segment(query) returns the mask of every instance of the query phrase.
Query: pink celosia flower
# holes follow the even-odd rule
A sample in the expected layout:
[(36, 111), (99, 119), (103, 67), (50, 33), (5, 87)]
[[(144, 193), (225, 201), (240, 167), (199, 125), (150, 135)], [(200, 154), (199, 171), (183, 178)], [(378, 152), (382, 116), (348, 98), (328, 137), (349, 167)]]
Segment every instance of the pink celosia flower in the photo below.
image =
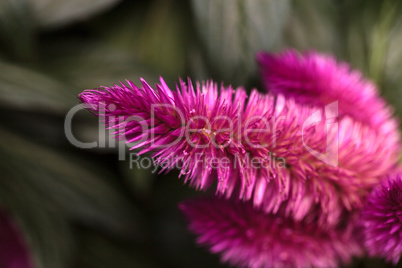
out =
[(15, 224), (9, 216), (2, 210), (0, 210), (0, 267), (9, 268), (28, 268), (33, 267), (31, 261), (29, 252), (25, 243), (22, 238), (21, 234)]
[[(132, 149), (140, 149), (139, 154), (150, 152), (164, 171), (177, 167), (181, 168), (180, 175), (198, 189), (205, 189), (216, 182), (218, 193), (227, 197), (236, 196), (244, 200), (252, 199), (255, 206), (261, 207), (267, 212), (276, 212), (285, 200), (288, 204), (286, 213), (300, 220), (312, 209), (318, 205), (321, 209), (320, 220), (336, 225), (343, 210), (361, 206), (366, 195), (396, 163), (396, 152), (383, 144), (387, 143), (387, 137), (382, 136), (372, 129), (346, 117), (337, 121), (337, 127), (328, 127), (324, 117), (319, 123), (306, 124), (311, 116), (317, 114), (313, 109), (295, 104), (292, 100), (261, 94), (254, 90), (246, 103), (246, 92), (241, 88), (234, 90), (230, 87), (222, 87), (219, 91), (217, 85), (211, 82), (193, 87), (190, 81), (187, 85), (181, 81), (176, 91), (171, 91), (161, 78), (161, 83), (154, 90), (143, 79), (141, 89), (128, 80), (128, 86), (124, 85), (84, 91), (79, 97), (88, 110), (104, 118), (106, 124), (111, 128), (116, 128), (118, 137), (132, 143)], [(337, 164), (324, 161), (312, 153), (324, 154), (328, 149), (328, 140), (330, 145), (336, 145)], [(318, 110), (318, 115), (324, 116), (326, 112)]]
[(182, 211), (188, 219), (190, 230), (198, 236), (198, 242), (209, 247), (211, 252), (221, 254), (221, 260), (225, 262), (243, 267), (251, 267), (255, 268), (266, 267), (337, 267), (342, 263), (348, 263), (352, 257), (361, 254), (361, 249), (353, 234), (353, 218), (338, 227), (325, 229), (316, 223), (317, 218), (314, 213), (310, 214), (302, 221), (296, 221), (291, 218), (286, 217), (284, 211), (280, 209), (277, 214), (266, 214), (256, 210), (250, 202), (245, 203), (237, 200), (230, 200), (214, 198), (187, 201), (180, 205)]
[(398, 123), (391, 117), (392, 111), (385, 101), (380, 97), (375, 85), (371, 82), (366, 80), (359, 71), (351, 69), (347, 63), (338, 63), (335, 58), (329, 55), (321, 55), (315, 52), (300, 54), (294, 50), (289, 50), (277, 55), (262, 52), (257, 55), (257, 60), (260, 66), (261, 73), (266, 89), (274, 94), (282, 94), (287, 97), (295, 99), (297, 103), (322, 107), (338, 100), (339, 110), (339, 116), (342, 117), (347, 115), (356, 120), (371, 127), (383, 135), (388, 136), (387, 143), (383, 146), (396, 147), (399, 142)]
[(362, 212), (362, 222), (365, 241), (365, 245), (370, 255), (382, 257), (396, 264), (402, 255), (402, 180), (400, 176), (395, 176), (390, 178), (381, 185), (375, 189), (368, 199), (365, 207)]

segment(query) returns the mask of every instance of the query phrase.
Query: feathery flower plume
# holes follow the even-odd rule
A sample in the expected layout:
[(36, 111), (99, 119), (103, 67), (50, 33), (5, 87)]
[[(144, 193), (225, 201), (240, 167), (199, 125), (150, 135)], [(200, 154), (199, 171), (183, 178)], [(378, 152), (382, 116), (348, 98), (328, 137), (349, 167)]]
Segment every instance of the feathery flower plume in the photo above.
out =
[(353, 235), (353, 225), (354, 219), (351, 219), (341, 227), (325, 229), (316, 223), (317, 218), (314, 213), (310, 214), (302, 221), (297, 221), (284, 215), (284, 211), (279, 210), (277, 214), (266, 214), (256, 210), (250, 202), (245, 203), (237, 200), (212, 198), (186, 201), (179, 206), (188, 220), (190, 230), (198, 236), (198, 243), (209, 247), (211, 252), (221, 254), (221, 260), (230, 264), (253, 268), (270, 267), (337, 267), (342, 263), (348, 263), (353, 256), (361, 255), (361, 248)]
[[(185, 180), (198, 189), (206, 189), (216, 182), (217, 193), (226, 197), (236, 196), (244, 200), (252, 199), (255, 206), (263, 208), (265, 212), (276, 212), (284, 201), (288, 202), (287, 213), (300, 220), (315, 206), (319, 205), (322, 209), (321, 220), (332, 224), (336, 224), (343, 210), (362, 206), (365, 197), (381, 179), (396, 163), (396, 153), (383, 145), (388, 138), (379, 135), (370, 128), (346, 117), (336, 121), (335, 127), (328, 127), (326, 120), (327, 111), (317, 111), (297, 104), (293, 101), (267, 94), (261, 94), (254, 90), (246, 102), (247, 95), (243, 88), (220, 87), (211, 81), (194, 87), (190, 80), (186, 85), (182, 80), (175, 91), (171, 91), (162, 78), (155, 90), (143, 80), (141, 89), (128, 80), (128, 86), (123, 84), (99, 89), (87, 90), (80, 94), (80, 99), (88, 110), (103, 118), (107, 127), (116, 129), (117, 137), (133, 144), (131, 149), (139, 149), (139, 154), (150, 153), (163, 172), (177, 167), (181, 169), (180, 176), (185, 176)], [(316, 156), (331, 152), (339, 160), (334, 164)], [(316, 123), (313, 114), (323, 118)]]
[(402, 254), (402, 181), (401, 176), (395, 176), (389, 178), (372, 192), (368, 199), (365, 207), (362, 212), (362, 218), (363, 232), (365, 239), (365, 246), (371, 256), (378, 256), (397, 264)]
[(348, 64), (343, 62), (337, 62), (335, 58), (329, 55), (322, 55), (315, 52), (300, 54), (294, 50), (288, 50), (278, 55), (261, 52), (257, 54), (257, 59), (266, 89), (274, 94), (282, 94), (289, 98), (293, 98), (296, 102), (308, 105), (313, 105), (318, 107), (322, 107), (335, 101), (339, 102), (339, 116), (342, 117), (347, 115), (358, 121), (371, 127), (383, 135), (388, 136), (387, 142), (385, 146), (396, 148), (399, 142), (398, 123), (392, 116), (392, 110), (380, 96), (376, 86), (371, 82), (365, 79), (361, 73), (356, 70), (352, 70)]

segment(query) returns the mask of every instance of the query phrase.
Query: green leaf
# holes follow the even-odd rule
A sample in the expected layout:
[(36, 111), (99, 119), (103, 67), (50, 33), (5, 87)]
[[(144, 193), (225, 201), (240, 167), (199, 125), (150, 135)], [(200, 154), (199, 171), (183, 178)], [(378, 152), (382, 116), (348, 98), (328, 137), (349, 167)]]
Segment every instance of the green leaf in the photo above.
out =
[[(350, 12), (342, 14), (340, 19), (346, 21), (343, 31), (346, 33), (346, 42), (345, 57), (353, 66), (363, 71), (365, 75), (373, 80), (382, 89), (382, 84), (384, 68), (384, 64), (390, 40), (390, 32), (394, 24), (397, 7), (397, 2), (387, 1), (360, 1), (348, 1), (343, 4), (342, 10)], [(361, 3), (365, 4), (362, 9)]]
[[(191, 36), (186, 26), (188, 22), (185, 15), (177, 16), (178, 12), (184, 13), (181, 4), (178, 2), (167, 0), (157, 0), (147, 12), (146, 16), (140, 26), (141, 31), (138, 40), (134, 41), (139, 44), (137, 50), (132, 50), (136, 43), (132, 43), (131, 49), (133, 53), (137, 53), (140, 57), (141, 61), (151, 66), (156, 70), (165, 76), (169, 75), (175, 79), (184, 73), (185, 63), (187, 52), (187, 46), (188, 40)], [(126, 26), (132, 27), (132, 24), (127, 24)]]
[(28, 0), (31, 5), (35, 15), (37, 22), (41, 27), (52, 28), (63, 26), (76, 21), (85, 20), (94, 15), (112, 7), (122, 0), (67, 0), (69, 1), (61, 0)]
[(49, 111), (63, 112), (77, 103), (77, 95), (79, 91), (65, 85), (42, 74), (23, 68), (10, 64), (0, 62), (0, 104), (6, 107), (23, 109), (26, 110)]
[(127, 79), (132, 80), (137, 83), (140, 77), (147, 79), (149, 83), (157, 82), (159, 76), (152, 72), (151, 68), (140, 63), (140, 60), (130, 53), (126, 51), (117, 49), (113, 47), (104, 45), (97, 43), (82, 44), (73, 42), (66, 45), (65, 44), (53, 50), (44, 64), (49, 74), (71, 85), (76, 89), (76, 95), (83, 90), (87, 88), (94, 88), (100, 85), (109, 86)]
[(207, 0), (192, 0), (193, 7), (199, 32), (206, 49), (211, 65), (212, 69), (218, 73), (219, 77), (226, 79), (231, 82), (242, 83), (255, 71), (255, 53), (260, 50), (272, 50), (280, 43), (282, 30), (287, 19), (289, 11), (289, 1), (245, 0), (225, 0), (221, 1)]
[(147, 66), (167, 78), (177, 79), (177, 77), (184, 74), (186, 65), (186, 58), (190, 42), (195, 39), (192, 27), (189, 22), (191, 18), (186, 4), (179, 1), (163, 0), (156, 0), (154, 1), (145, 1), (133, 3), (125, 2), (127, 8), (117, 13), (112, 13), (107, 16), (99, 23), (94, 25), (98, 33), (103, 37), (102, 41), (110, 47), (126, 53), (129, 58), (135, 58), (138, 66)]
[[(124, 179), (126, 181), (130, 191), (138, 198), (147, 198), (151, 197), (152, 192), (156, 174), (159, 170), (157, 170), (155, 166), (152, 165), (150, 168), (141, 168), (140, 165), (135, 163), (130, 166), (130, 162), (128, 161), (120, 163), (119, 168)], [(140, 159), (137, 163), (141, 163)], [(138, 155), (139, 159), (142, 158)]]
[(402, 5), (395, 1), (360, 1), (344, 1), (342, 8), (341, 19), (345, 21), (343, 32), (346, 33), (346, 40), (345, 57), (352, 66), (363, 71), (364, 74), (375, 82), (384, 97), (395, 107), (397, 115), (402, 118), (401, 102), (402, 98), (402, 93), (401, 89), (402, 81), (400, 73), (402, 66), (401, 61), (402, 57), (401, 42), (402, 16), (397, 17), (401, 12)]
[(63, 213), (43, 196), (37, 191), (26, 184), (23, 178), (16, 174), (16, 172), (3, 174), (5, 171), (2, 167), (3, 176), (0, 182), (0, 203), (13, 215), (27, 245), (31, 256), (36, 268), (62, 268), (68, 266), (72, 253), (73, 239), (71, 231)]
[(49, 202), (53, 203), (72, 218), (88, 225), (109, 231), (119, 235), (131, 235), (137, 230), (139, 217), (138, 212), (123, 193), (119, 191), (115, 184), (110, 181), (114, 177), (108, 170), (99, 165), (95, 165), (84, 158), (76, 156), (72, 157), (47, 148), (42, 147), (0, 129), (1, 140), (0, 145), (1, 159), (0, 168), (6, 171), (3, 175), (13, 174), (23, 179), (26, 184), (35, 189)]
[(336, 18), (337, 11), (338, 11), (334, 1), (330, 1), (312, 0), (308, 1), (298, 0), (294, 0), (291, 12), (284, 33), (285, 38), (284, 45), (296, 48), (300, 50), (309, 50), (313, 49), (321, 51), (336, 51), (339, 40), (339, 35), (337, 31)]
[(385, 1), (381, 9), (380, 15), (378, 21), (375, 26), (371, 34), (370, 50), (369, 63), (369, 75), (378, 85), (382, 85), (382, 81), (384, 69), (384, 64), (390, 40), (390, 33), (393, 26), (394, 22), (397, 12), (397, 4), (391, 2)]
[(394, 107), (398, 116), (402, 121), (402, 78), (401, 74), (402, 66), (402, 16), (399, 16), (398, 20), (394, 24), (389, 36), (389, 45), (385, 61), (384, 76), (384, 87), (382, 92), (386, 98)]
[(0, 0), (0, 44), (12, 55), (7, 55), (7, 57), (15, 57), (24, 60), (30, 59), (33, 57), (34, 47), (34, 37), (35, 23), (27, 0)]
[[(77, 265), (73, 267), (98, 268), (113, 268), (117, 267), (121, 268), (144, 267), (161, 267), (161, 263), (157, 263), (157, 252), (150, 252), (149, 247), (145, 247), (136, 243), (130, 243), (112, 240), (95, 233), (86, 231), (87, 232), (81, 234), (81, 248)], [(167, 267), (166, 263), (164, 263), (163, 267)]]

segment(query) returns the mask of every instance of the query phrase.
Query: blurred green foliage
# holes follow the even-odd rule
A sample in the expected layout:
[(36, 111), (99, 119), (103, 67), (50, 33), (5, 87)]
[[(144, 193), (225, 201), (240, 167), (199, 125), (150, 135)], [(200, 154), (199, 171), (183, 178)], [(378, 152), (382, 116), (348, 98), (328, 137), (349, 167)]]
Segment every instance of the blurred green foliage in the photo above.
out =
[[(213, 79), (235, 85), (244, 85), (248, 88), (260, 86), (254, 55), (259, 50), (277, 51), (290, 47), (302, 50), (315, 50), (331, 53), (360, 69), (377, 83), (383, 95), (394, 105), (397, 115), (402, 119), (402, 4), (397, 1), (357, 0), (306, 0), (154, 0), (150, 1), (92, 0), (0, 0), (0, 204), (12, 213), (30, 247), (35, 265), (40, 268), (86, 267), (225, 267), (216, 256), (197, 246), (177, 208), (180, 201), (198, 194), (177, 180), (177, 173), (158, 175), (148, 170), (130, 169), (128, 161), (118, 161), (117, 149), (80, 149), (70, 145), (64, 134), (64, 118), (69, 109), (78, 103), (77, 96), (82, 90), (129, 79), (137, 83), (142, 76), (152, 85), (161, 74), (172, 87), (179, 77), (189, 76), (193, 79)], [(73, 132), (76, 137), (88, 141), (98, 141), (98, 123), (96, 118), (85, 112), (80, 112), (74, 117)], [(385, 263), (377, 260), (357, 260), (350, 267), (376, 267)]]

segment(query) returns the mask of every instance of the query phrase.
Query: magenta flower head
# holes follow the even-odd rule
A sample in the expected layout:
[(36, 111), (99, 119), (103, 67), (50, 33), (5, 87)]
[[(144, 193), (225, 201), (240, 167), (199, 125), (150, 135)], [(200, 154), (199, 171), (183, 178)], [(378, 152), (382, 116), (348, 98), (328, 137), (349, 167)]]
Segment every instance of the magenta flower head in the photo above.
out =
[(252, 201), (256, 207), (262, 207), (266, 213), (275, 213), (284, 201), (288, 204), (286, 213), (300, 220), (315, 206), (321, 207), (320, 221), (335, 225), (343, 211), (361, 207), (365, 197), (389, 170), (394, 167), (397, 160), (395, 149), (384, 146), (388, 137), (381, 136), (373, 129), (345, 117), (337, 120), (337, 106), (332, 105), (317, 110), (297, 104), (292, 100), (252, 91), (246, 104), (247, 95), (243, 88), (219, 87), (213, 81), (193, 86), (190, 80), (186, 85), (182, 80), (175, 91), (170, 90), (162, 78), (155, 90), (143, 80), (141, 89), (128, 80), (128, 86), (124, 84), (84, 91), (79, 97), (87, 109), (104, 119), (106, 125), (116, 130), (118, 138), (127, 141), (133, 149), (139, 149), (138, 154), (150, 153), (157, 165), (165, 172), (177, 167), (185, 180), (198, 189), (206, 189), (216, 183), (218, 195)]
[(337, 267), (350, 261), (352, 256), (361, 255), (361, 248), (353, 235), (352, 220), (339, 227), (325, 229), (318, 225), (314, 213), (310, 214), (302, 221), (297, 221), (284, 215), (284, 211), (280, 209), (277, 214), (266, 214), (256, 210), (250, 202), (245, 203), (241, 201), (213, 198), (187, 201), (179, 206), (189, 222), (189, 229), (198, 236), (198, 243), (209, 247), (211, 252), (221, 254), (221, 260), (235, 266), (256, 268), (263, 267)]
[(29, 268), (33, 267), (31, 257), (28, 251), (27, 245), (23, 239), (21, 234), (16, 225), (5, 211), (0, 210), (0, 267), (11, 268)]
[(323, 107), (338, 100), (340, 117), (348, 116), (371, 127), (383, 135), (388, 137), (386, 146), (395, 147), (399, 142), (398, 123), (391, 117), (392, 111), (381, 97), (375, 85), (371, 82), (365, 79), (361, 73), (356, 70), (352, 70), (348, 64), (343, 62), (337, 62), (335, 58), (329, 55), (323, 55), (313, 52), (301, 54), (294, 50), (287, 50), (280, 54), (272, 54), (261, 52), (257, 55), (257, 60), (260, 66), (261, 73), (266, 89), (273, 94), (282, 94), (289, 98), (293, 98), (296, 102), (308, 105), (313, 105), (319, 107)]
[(365, 239), (365, 245), (368, 252), (371, 256), (378, 256), (397, 264), (402, 254), (402, 181), (401, 176), (395, 176), (390, 178), (374, 190), (367, 200), (367, 204), (362, 212), (362, 217), (363, 231)]

